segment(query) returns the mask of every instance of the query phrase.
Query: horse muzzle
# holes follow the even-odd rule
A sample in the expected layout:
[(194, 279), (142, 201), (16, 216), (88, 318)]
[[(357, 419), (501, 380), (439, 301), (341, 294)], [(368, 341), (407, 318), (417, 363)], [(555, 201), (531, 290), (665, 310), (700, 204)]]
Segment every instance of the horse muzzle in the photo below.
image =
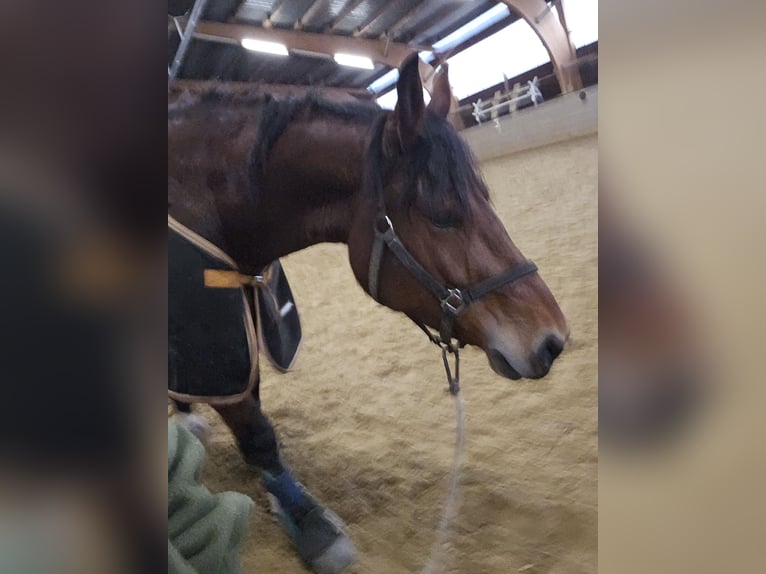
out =
[(498, 344), (490, 345), (487, 354), (491, 368), (498, 374), (514, 381), (522, 378), (537, 379), (544, 377), (549, 371), (554, 361), (561, 353), (564, 347), (565, 340), (552, 334), (546, 337), (532, 354), (525, 360), (520, 360), (511, 352)]

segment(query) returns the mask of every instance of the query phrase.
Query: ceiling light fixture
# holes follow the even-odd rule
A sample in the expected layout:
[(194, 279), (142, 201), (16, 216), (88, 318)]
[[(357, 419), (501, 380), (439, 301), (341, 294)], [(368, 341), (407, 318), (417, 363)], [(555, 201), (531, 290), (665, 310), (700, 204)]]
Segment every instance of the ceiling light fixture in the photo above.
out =
[(281, 56), (288, 56), (289, 54), (287, 47), (285, 45), (274, 42), (265, 41), (248, 38), (241, 39), (241, 45), (248, 50), (271, 54)]
[(372, 60), (366, 57), (340, 53), (336, 53), (334, 56), (334, 60), (341, 65), (369, 70), (374, 70), (374, 64)]

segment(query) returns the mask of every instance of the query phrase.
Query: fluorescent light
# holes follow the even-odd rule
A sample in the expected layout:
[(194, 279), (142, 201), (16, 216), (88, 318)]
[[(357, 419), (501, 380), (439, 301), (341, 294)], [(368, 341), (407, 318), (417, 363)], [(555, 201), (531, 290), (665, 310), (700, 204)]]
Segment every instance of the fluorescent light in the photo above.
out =
[(396, 82), (399, 76), (399, 69), (393, 68), (369, 85), (367, 89), (376, 94), (381, 93)]
[(374, 65), (371, 59), (366, 57), (339, 53), (334, 54), (334, 60), (341, 65), (369, 70), (374, 70)]
[(507, 5), (503, 3), (499, 3), (489, 10), (439, 41), (433, 44), (433, 47), (436, 52), (444, 52), (466, 41), (472, 37), (480, 33), (509, 15), (510, 13)]
[(245, 48), (249, 50), (281, 56), (288, 56), (289, 54), (287, 47), (285, 45), (274, 42), (265, 41), (248, 38), (241, 39), (241, 45)]

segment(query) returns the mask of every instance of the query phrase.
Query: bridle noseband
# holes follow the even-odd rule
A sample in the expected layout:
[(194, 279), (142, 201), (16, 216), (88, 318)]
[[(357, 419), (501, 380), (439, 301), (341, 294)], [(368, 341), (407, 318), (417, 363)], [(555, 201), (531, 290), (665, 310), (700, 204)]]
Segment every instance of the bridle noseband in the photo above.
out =
[[(368, 272), (368, 288), (370, 295), (379, 302), (379, 277), (384, 252), (387, 247), (402, 265), (418, 282), (432, 293), (440, 303), (442, 314), (438, 335), (433, 334), (422, 322), (414, 321), (428, 336), (430, 341), (441, 348), (450, 391), (453, 395), (459, 393), (459, 348), (463, 345), (459, 342), (452, 342), (455, 321), (465, 308), (479, 299), (536, 271), (537, 267), (533, 262), (528, 260), (513, 266), (507, 270), (467, 288), (449, 287), (436, 279), (418, 262), (402, 243), (385, 211), (381, 210), (374, 223), (374, 237)], [(455, 375), (451, 373), (447, 357), (448, 353), (455, 355)]]

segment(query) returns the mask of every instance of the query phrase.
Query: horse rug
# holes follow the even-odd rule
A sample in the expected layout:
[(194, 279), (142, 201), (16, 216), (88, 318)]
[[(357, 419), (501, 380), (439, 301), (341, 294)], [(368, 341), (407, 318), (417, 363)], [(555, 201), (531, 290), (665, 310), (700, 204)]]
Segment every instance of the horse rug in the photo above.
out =
[(168, 391), (171, 398), (183, 402), (227, 403), (237, 401), (250, 392), (257, 379), (259, 342), (269, 361), (281, 372), (289, 370), (295, 361), (302, 337), (299, 314), (286, 276), (278, 260), (268, 266), (258, 275), (253, 277), (241, 274), (235, 261), (222, 250), (168, 216)]

